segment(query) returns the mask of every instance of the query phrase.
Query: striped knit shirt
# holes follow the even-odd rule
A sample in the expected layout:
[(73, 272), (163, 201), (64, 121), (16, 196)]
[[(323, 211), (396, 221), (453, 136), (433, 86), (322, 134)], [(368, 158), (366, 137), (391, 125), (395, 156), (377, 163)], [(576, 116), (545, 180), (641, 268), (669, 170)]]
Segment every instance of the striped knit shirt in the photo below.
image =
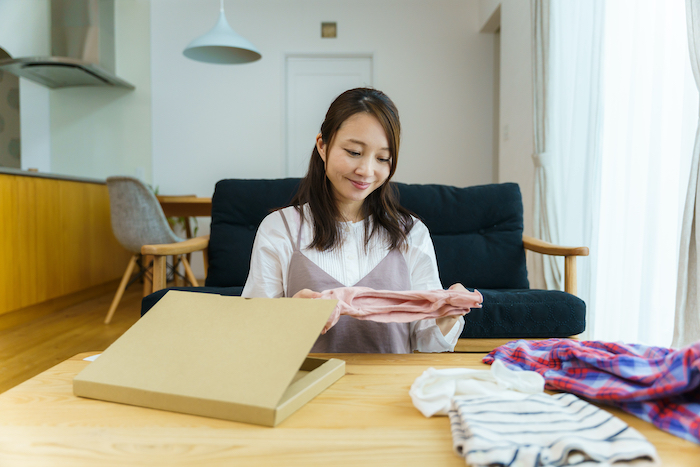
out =
[(598, 465), (620, 461), (647, 460), (649, 465), (660, 465), (655, 448), (638, 432), (619, 419), (571, 394), (534, 394), (509, 397), (503, 393), (492, 395), (463, 398), (455, 397), (449, 414), (455, 452), (464, 458), (469, 466), (516, 466), (521, 467), (583, 465)]

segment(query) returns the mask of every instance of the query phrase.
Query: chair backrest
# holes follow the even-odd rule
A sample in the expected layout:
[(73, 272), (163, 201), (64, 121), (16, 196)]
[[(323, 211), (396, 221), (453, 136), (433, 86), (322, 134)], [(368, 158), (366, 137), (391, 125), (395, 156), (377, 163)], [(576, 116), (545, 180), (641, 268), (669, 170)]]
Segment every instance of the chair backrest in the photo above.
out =
[(150, 244), (166, 244), (184, 241), (173, 233), (158, 201), (153, 192), (142, 182), (137, 178), (122, 176), (114, 176), (106, 179), (109, 194), (112, 230), (115, 236), (122, 246), (133, 253), (140, 253), (142, 245)]
[(252, 180), (228, 179), (219, 181), (216, 185), (212, 200), (212, 219), (208, 253), (209, 261), (206, 282), (206, 286), (221, 287), (244, 286), (248, 272), (254, 239), (259, 225), (262, 221), (273, 209), (288, 206), (299, 185), (300, 179)]
[[(521, 194), (517, 184), (509, 183), (460, 188), (442, 185), (411, 185), (396, 183), (401, 204), (421, 218), (430, 231), (435, 247), (441, 281), (446, 287), (458, 281), (468, 287), (491, 289), (516, 289), (529, 288), (522, 239), (523, 223)], [(230, 179), (217, 182), (212, 202), (212, 219), (209, 249), (209, 269), (205, 285), (219, 287), (244, 286), (247, 276), (255, 234), (261, 221), (272, 209), (287, 206), (298, 188), (300, 179), (259, 180), (242, 180)]]

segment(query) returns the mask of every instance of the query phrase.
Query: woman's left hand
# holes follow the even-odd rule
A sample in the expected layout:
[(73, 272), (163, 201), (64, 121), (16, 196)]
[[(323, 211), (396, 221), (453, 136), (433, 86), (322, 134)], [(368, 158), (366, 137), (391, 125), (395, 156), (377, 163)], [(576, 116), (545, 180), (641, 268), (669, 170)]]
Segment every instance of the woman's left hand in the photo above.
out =
[[(436, 319), (436, 323), (441, 331), (443, 335), (447, 335), (457, 322), (462, 315), (463, 317), (466, 312), (464, 314), (456, 316), (449, 317), (445, 317)], [(447, 289), (449, 290), (468, 290), (460, 283), (455, 283)]]
[(303, 289), (294, 294), (292, 298), (305, 298), (310, 299), (319, 298), (321, 297), (321, 293), (313, 291), (309, 289)]

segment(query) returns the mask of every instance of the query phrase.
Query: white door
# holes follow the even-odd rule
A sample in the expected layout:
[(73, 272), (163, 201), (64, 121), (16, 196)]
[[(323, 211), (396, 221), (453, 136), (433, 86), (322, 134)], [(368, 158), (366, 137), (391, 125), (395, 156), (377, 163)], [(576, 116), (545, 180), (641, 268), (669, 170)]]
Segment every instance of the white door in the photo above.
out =
[(333, 100), (344, 91), (355, 87), (372, 86), (372, 56), (286, 56), (286, 113), (287, 177), (303, 177), (306, 173), (316, 136), (319, 132), (327, 110)]

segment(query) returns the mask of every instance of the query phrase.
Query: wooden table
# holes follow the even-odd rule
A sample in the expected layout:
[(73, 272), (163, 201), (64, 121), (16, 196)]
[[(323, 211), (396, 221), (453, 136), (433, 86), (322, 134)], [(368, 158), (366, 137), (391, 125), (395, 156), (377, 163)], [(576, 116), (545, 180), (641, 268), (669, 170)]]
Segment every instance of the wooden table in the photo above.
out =
[(169, 217), (211, 217), (211, 198), (192, 196), (167, 196), (161, 195), (156, 197), (161, 205), (166, 216)]
[[(413, 406), (407, 391), (414, 380), (429, 366), (487, 368), (480, 361), (482, 354), (334, 355), (347, 361), (347, 374), (276, 428), (264, 427), (79, 398), (72, 395), (72, 378), (90, 363), (81, 360), (90, 353), (74, 357), (0, 395), (0, 466), (59, 466), (216, 465), (306, 466), (313, 465), (354, 466), (385, 465), (410, 466), (464, 466), (465, 462), (452, 452), (450, 427), (446, 417), (424, 418)], [(700, 466), (700, 446), (662, 432), (651, 425), (614, 409), (608, 409), (633, 426), (655, 444), (665, 466)]]

